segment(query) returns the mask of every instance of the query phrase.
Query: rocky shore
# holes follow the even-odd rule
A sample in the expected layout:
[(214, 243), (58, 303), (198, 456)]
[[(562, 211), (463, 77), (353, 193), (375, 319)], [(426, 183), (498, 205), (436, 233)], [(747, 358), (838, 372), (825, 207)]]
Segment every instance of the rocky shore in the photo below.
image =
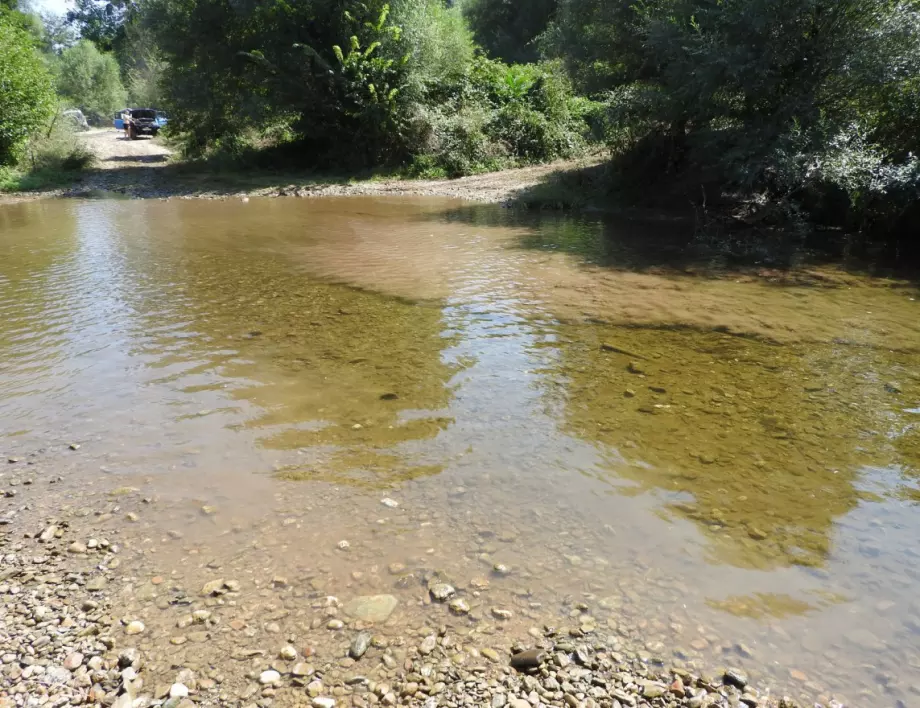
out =
[[(573, 601), (570, 615), (520, 636), (505, 634), (482, 635), (470, 630), (469, 601), (490, 583), (486, 576), (462, 592), (438, 571), (419, 577), (398, 566), (387, 569), (398, 588), (413, 583), (428, 605), (443, 605), (438, 627), (426, 622), (404, 626), (393, 619), (401, 600), (388, 593), (339, 597), (324, 594), (321, 581), (259, 576), (258, 567), (240, 578), (226, 576), (218, 563), (204, 565), (213, 578), (193, 589), (162, 575), (143, 580), (133, 575), (131, 546), (145, 544), (144, 538), (113, 539), (99, 535), (100, 524), (115, 519), (129, 526), (138, 516), (119, 502), (134, 489), (109, 493), (110, 500), (91, 509), (71, 507), (56, 478), (35, 479), (28, 467), (13, 459), (17, 473), (0, 477), (6, 492), (0, 517), (0, 647), (0, 707), (94, 705), (121, 708), (219, 706), (310, 706), (314, 708), (389, 706), (535, 708), (546, 706), (569, 708), (795, 706), (750, 683), (742, 670), (730, 667), (712, 676), (656, 664), (591, 617), (589, 604)], [(247, 593), (265, 599), (257, 615), (242, 608)], [(497, 623), (511, 618), (512, 610), (492, 606), (487, 611)], [(492, 575), (499, 577), (511, 569), (496, 564)], [(45, 516), (53, 507), (62, 511), (53, 518)]]

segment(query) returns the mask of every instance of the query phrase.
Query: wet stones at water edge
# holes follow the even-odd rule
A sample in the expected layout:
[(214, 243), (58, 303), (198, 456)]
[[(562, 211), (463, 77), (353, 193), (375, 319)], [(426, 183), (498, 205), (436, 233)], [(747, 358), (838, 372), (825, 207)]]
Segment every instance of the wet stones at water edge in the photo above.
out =
[(546, 657), (545, 653), (539, 649), (530, 649), (518, 653), (512, 656), (510, 664), (512, 667), (520, 671), (526, 671), (538, 669), (544, 661)]

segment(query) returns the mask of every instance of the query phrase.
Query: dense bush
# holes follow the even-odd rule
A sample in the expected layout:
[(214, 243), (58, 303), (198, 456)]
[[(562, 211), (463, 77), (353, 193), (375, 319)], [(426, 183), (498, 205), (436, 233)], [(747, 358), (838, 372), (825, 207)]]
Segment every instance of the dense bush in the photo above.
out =
[(449, 82), (431, 86), (416, 121), (418, 135), (414, 168), (419, 173), (457, 175), (572, 156), (584, 148), (588, 130), (584, 115), (592, 104), (574, 96), (561, 68), (555, 65), (507, 65), (478, 56), (464, 74)]
[(879, 220), (888, 226), (918, 199), (918, 78), (920, 67), (920, 25), (916, 0), (657, 0), (641, 3), (600, 0), (561, 0), (555, 23), (545, 36), (545, 47), (564, 58), (581, 88), (606, 93), (615, 129), (612, 135), (624, 175), (635, 185), (639, 171), (660, 183), (683, 184), (699, 199), (701, 192), (738, 198), (769, 214), (809, 213), (812, 218), (827, 218), (834, 211), (820, 208), (839, 193), (850, 206), (841, 225), (858, 227)]
[(544, 67), (511, 67), (479, 57), (459, 8), (447, 7), (442, 0), (374, 0), (358, 4), (341, 0), (309, 0), (295, 4), (278, 1), (237, 3), (230, 12), (223, 0), (148, 0), (146, 18), (170, 67), (168, 98), (178, 132), (188, 155), (248, 154), (253, 139), (271, 132), (284, 142), (285, 152), (312, 166), (357, 167), (416, 163), (418, 170), (456, 174), (571, 154), (583, 142), (583, 125), (565, 79)]
[(73, 106), (82, 110), (89, 120), (97, 122), (107, 122), (114, 111), (125, 107), (127, 95), (121, 80), (119, 67), (113, 55), (100, 52), (95, 45), (85, 39), (62, 52), (59, 62), (57, 81), (58, 93)]
[(54, 109), (54, 92), (50, 75), (33, 45), (33, 39), (28, 33), (14, 25), (4, 13), (0, 13), (0, 165), (7, 165), (16, 161), (21, 155), (22, 149), (29, 136), (45, 122)]

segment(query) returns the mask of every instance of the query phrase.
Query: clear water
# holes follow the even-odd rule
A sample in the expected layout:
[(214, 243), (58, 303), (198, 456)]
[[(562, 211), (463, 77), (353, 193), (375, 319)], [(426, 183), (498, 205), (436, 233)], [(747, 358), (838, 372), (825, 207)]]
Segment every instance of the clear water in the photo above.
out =
[[(165, 574), (190, 586), (210, 578), (206, 563), (250, 577), (297, 576), (310, 591), (343, 595), (391, 592), (402, 599), (395, 626), (437, 625), (445, 608), (422, 603), (425, 593), (389, 565), (444, 570), (460, 588), (501, 562), (513, 570), (473, 597), (473, 614), (462, 620), (473, 636), (526, 636), (527, 628), (566, 621), (591, 626), (572, 602), (585, 601), (596, 624), (651, 660), (703, 669), (739, 664), (779, 690), (813, 700), (834, 696), (857, 706), (920, 702), (920, 607), (917, 557), (920, 443), (920, 320), (915, 286), (821, 265), (795, 250), (782, 254), (793, 270), (773, 270), (775, 262), (741, 268), (712, 255), (705, 243), (672, 238), (673, 224), (627, 225), (563, 217), (519, 217), (505, 210), (438, 199), (349, 198), (316, 200), (188, 201), (43, 201), (0, 208), (0, 446), (9, 455), (35, 455), (41, 467), (65, 478), (46, 505), (79, 504), (122, 485), (135, 485), (157, 508), (132, 525), (119, 515), (100, 523), (126, 539), (156, 539), (181, 528), (184, 541), (129, 557), (137, 576)], [(146, 617), (153, 642), (167, 638), (174, 620)], [(498, 623), (489, 614), (492, 606), (515, 608), (514, 620)], [(380, 505), (383, 496), (400, 501), (396, 510)], [(79, 454), (58, 452), (78, 440)]]

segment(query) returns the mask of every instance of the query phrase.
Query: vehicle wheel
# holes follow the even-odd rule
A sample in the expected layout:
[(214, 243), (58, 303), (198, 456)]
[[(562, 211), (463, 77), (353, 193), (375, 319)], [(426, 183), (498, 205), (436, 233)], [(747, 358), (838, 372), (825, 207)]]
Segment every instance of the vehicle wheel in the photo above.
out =
[(151, 133), (151, 137), (155, 138), (158, 134), (158, 130), (153, 130)]

